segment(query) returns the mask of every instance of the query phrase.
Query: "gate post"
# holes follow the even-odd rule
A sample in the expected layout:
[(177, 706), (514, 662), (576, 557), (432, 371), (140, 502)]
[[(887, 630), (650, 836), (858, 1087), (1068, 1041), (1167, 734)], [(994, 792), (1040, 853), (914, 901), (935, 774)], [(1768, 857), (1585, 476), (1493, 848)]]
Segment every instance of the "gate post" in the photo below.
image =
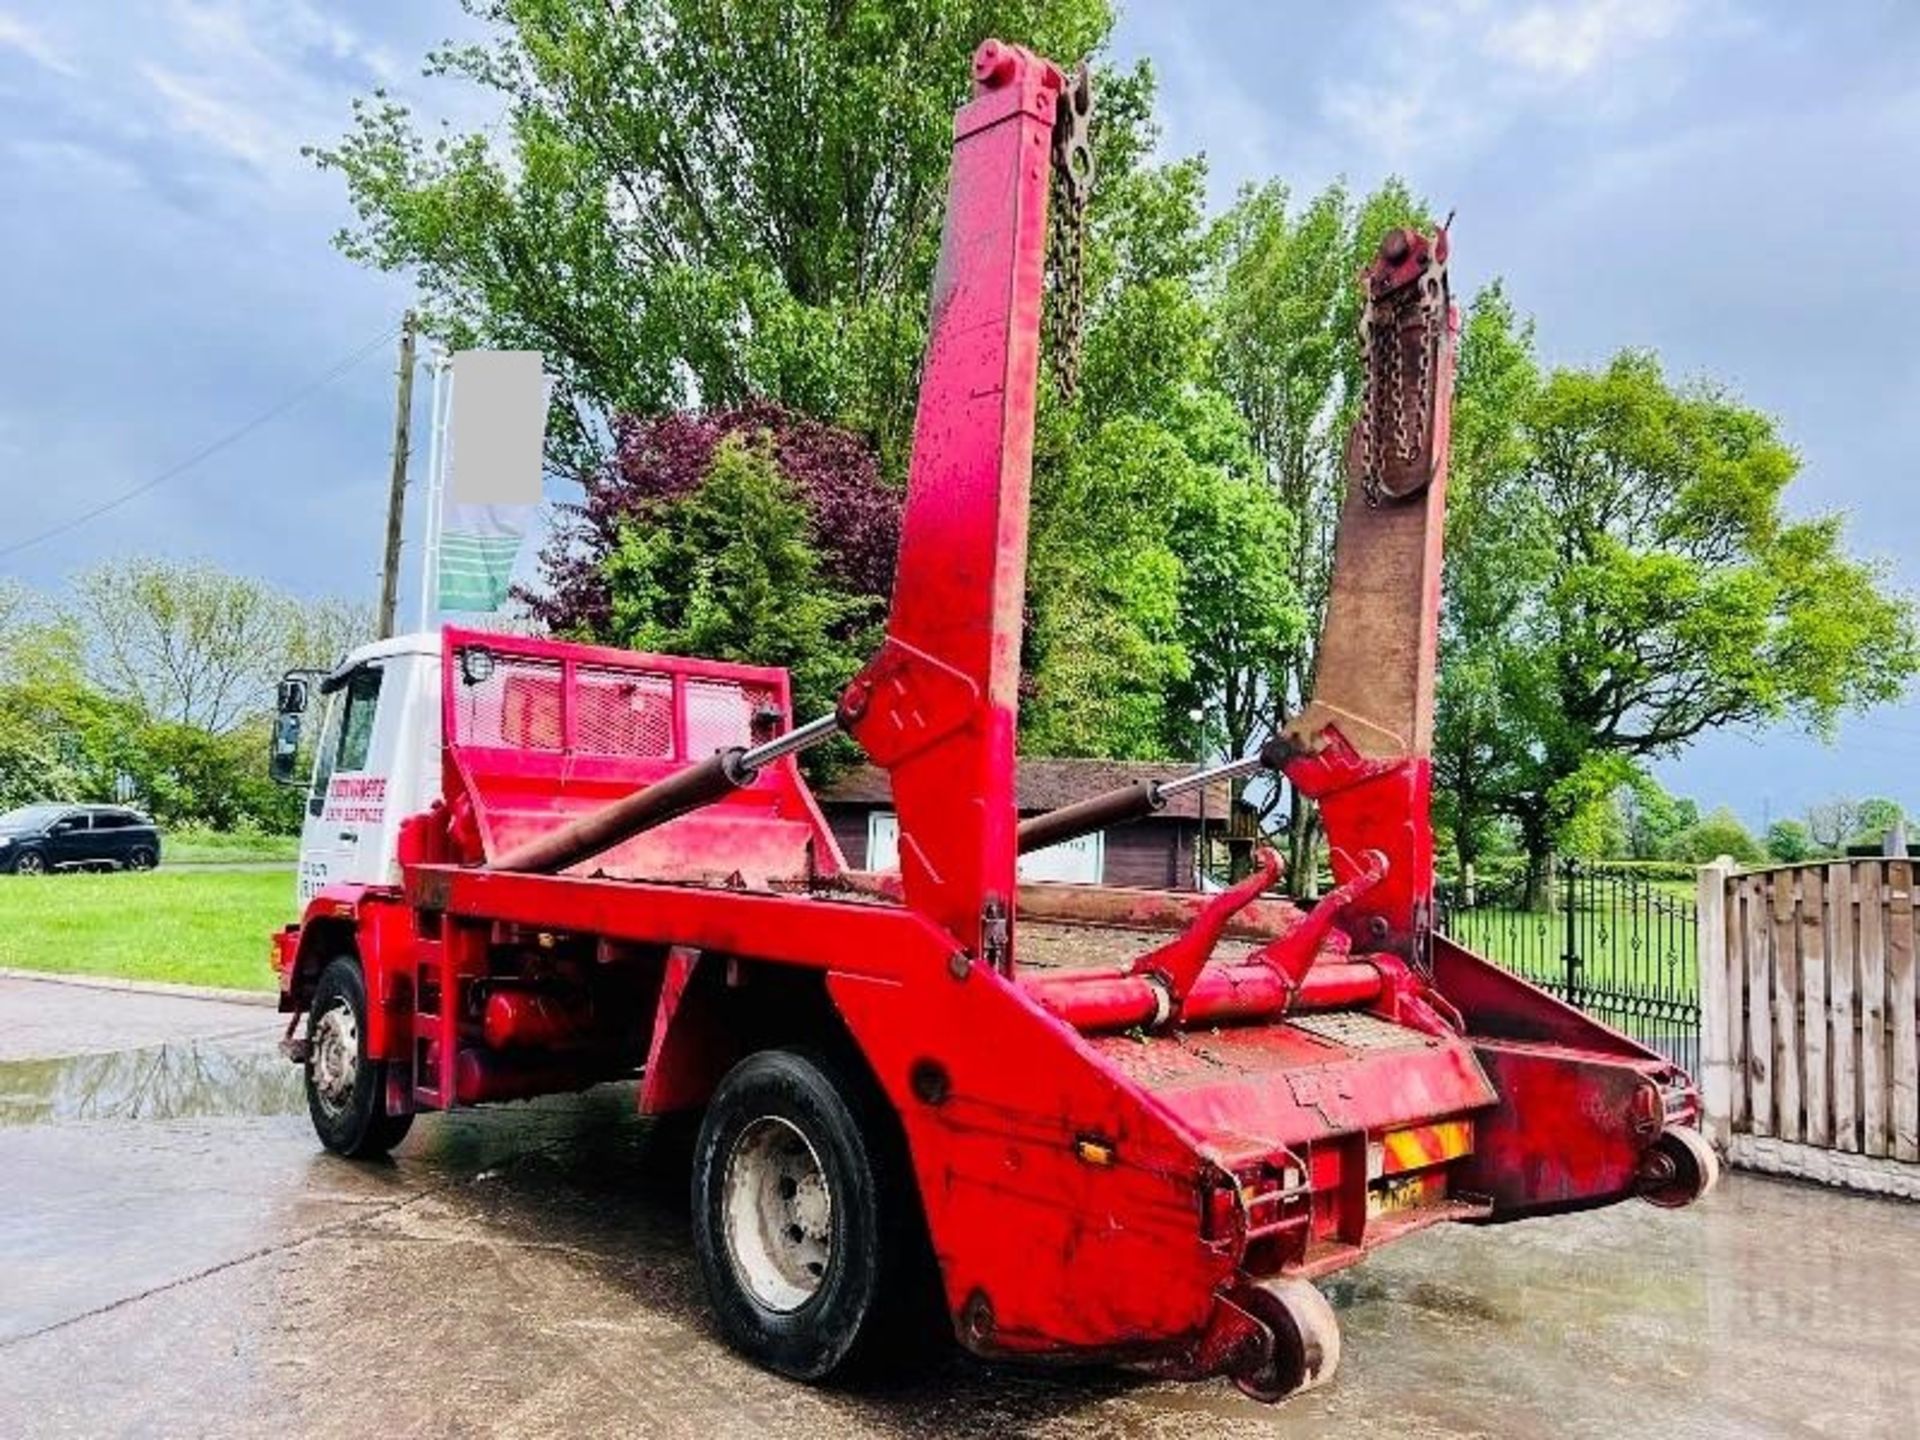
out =
[(1697, 934), (1696, 957), (1701, 1008), (1702, 1060), (1701, 1087), (1704, 1129), (1710, 1142), (1724, 1152), (1730, 1140), (1733, 1079), (1732, 1023), (1726, 909), (1727, 890), (1735, 868), (1731, 857), (1722, 856), (1697, 871)]
[(1578, 871), (1578, 862), (1569, 856), (1563, 863), (1560, 889), (1565, 920), (1563, 961), (1568, 1003), (1578, 1006), (1581, 986), (1581, 958), (1579, 954), (1576, 932), (1576, 905), (1575, 882)]

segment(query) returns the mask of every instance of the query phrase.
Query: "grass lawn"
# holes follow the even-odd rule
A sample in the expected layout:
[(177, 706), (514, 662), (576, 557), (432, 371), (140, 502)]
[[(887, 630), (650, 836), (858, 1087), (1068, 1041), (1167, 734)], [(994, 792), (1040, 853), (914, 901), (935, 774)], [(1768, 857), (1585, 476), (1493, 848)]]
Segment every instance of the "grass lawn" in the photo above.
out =
[(205, 830), (184, 830), (164, 833), (162, 843), (164, 865), (251, 862), (295, 862), (300, 838), (296, 836), (237, 835)]
[(0, 875), (0, 966), (214, 986), (269, 989), (275, 984), (269, 961), (271, 932), (296, 916), (293, 876), (285, 872), (196, 872), (163, 868), (149, 873), (64, 874), (30, 878)]
[[(1623, 900), (1611, 903), (1603, 901), (1578, 906), (1574, 916), (1574, 947), (1583, 960), (1582, 975), (1584, 985), (1663, 996), (1690, 996), (1697, 991), (1697, 930), (1690, 913)], [(1488, 906), (1449, 915), (1447, 931), (1451, 938), (1491, 960), (1528, 978), (1564, 979), (1568, 920), (1563, 910), (1546, 913)]]

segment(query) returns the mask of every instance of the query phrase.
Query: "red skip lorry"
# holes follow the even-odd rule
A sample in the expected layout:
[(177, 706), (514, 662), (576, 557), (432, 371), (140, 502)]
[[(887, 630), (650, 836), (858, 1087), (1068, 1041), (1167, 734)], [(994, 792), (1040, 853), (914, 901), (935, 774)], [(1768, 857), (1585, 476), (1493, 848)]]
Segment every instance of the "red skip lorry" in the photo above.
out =
[[(807, 1381), (838, 1374), (897, 1332), (910, 1296), (936, 1294), (959, 1343), (982, 1356), (1112, 1360), (1185, 1377), (1228, 1375), (1249, 1395), (1275, 1401), (1328, 1378), (1340, 1354), (1336, 1320), (1313, 1281), (1438, 1221), (1492, 1222), (1641, 1198), (1676, 1206), (1704, 1194), (1717, 1174), (1690, 1079), (1661, 1057), (1433, 933), (1429, 757), (1455, 316), (1446, 288), (1447, 235), (1393, 231), (1366, 274), (1367, 395), (1355, 436), (1313, 701), (1255, 756), (1020, 820), (1013, 795), (1018, 666), (1049, 191), (1056, 165), (1085, 180), (1085, 81), (1017, 47), (987, 42), (955, 125), (955, 152), (886, 641), (826, 716), (796, 727), (783, 671), (450, 629), (366, 646), (325, 679), (283, 682), (275, 763), (288, 772), (310, 699), (327, 698), (299, 870), (303, 916), (275, 938), (282, 1007), (321, 1142), (345, 1156), (382, 1155), (418, 1114), (636, 1078), (644, 1114), (701, 1116), (693, 1166), (693, 1241), (724, 1335), (757, 1362)], [(1320, 805), (1336, 887), (1306, 910), (1270, 895), (1279, 861), (1261, 851), (1249, 876), (1217, 896), (1018, 882), (1018, 856), (1153, 810), (1185, 783), (1275, 771)], [(798, 751), (841, 732), (889, 774), (900, 826), (897, 873), (850, 871), (795, 764)]]

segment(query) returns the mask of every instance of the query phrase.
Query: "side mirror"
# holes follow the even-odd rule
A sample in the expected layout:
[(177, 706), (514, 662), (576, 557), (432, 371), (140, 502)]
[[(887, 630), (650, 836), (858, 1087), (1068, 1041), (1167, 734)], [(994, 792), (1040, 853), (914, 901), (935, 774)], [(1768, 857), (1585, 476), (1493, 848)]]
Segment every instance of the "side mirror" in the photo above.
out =
[[(285, 709), (283, 704), (282, 712), (276, 718), (271, 739), (269, 762), (269, 777), (277, 784), (292, 785), (301, 783), (298, 766), (302, 721), (299, 711)], [(304, 682), (282, 682), (283, 693), (289, 684), (300, 686), (302, 709), (304, 705)]]
[(296, 716), (304, 713), (308, 706), (308, 682), (303, 678), (289, 677), (279, 681), (276, 708), (281, 716)]

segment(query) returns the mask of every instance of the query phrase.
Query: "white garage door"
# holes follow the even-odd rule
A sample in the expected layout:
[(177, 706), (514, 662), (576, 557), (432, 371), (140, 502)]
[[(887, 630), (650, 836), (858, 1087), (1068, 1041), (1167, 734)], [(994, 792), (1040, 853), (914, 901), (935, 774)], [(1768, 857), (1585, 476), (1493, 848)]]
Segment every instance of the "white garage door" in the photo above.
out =
[[(1046, 881), (1089, 884), (1101, 883), (1104, 871), (1104, 835), (1095, 833), (1058, 844), (1020, 857), (1017, 874), (1022, 881)], [(892, 811), (876, 811), (870, 814), (866, 868), (875, 871), (893, 870), (898, 868), (898, 818)]]

